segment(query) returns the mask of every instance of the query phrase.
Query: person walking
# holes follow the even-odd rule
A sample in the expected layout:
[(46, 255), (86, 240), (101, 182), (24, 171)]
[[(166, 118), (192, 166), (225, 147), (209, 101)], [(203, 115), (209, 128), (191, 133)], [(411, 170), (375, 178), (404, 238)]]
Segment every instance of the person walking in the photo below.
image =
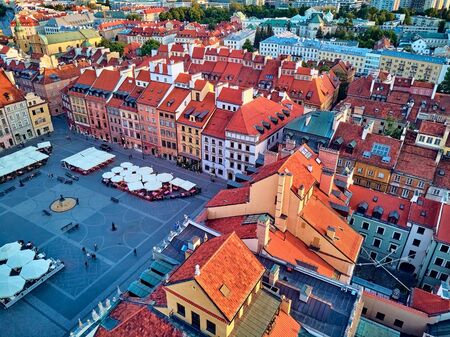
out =
[(84, 263), (86, 270), (88, 266), (88, 262), (86, 260)]
[(76, 198), (76, 205), (79, 205), (79, 198)]
[(95, 242), (94, 247), (94, 251), (97, 251), (97, 244)]
[(137, 250), (135, 247), (133, 251), (135, 257), (136, 255), (137, 257)]
[(86, 248), (84, 247), (82, 247), (82, 252), (85, 253), (86, 253)]
[(114, 222), (112, 222), (112, 228), (111, 226), (112, 230), (112, 231), (116, 231), (117, 229), (117, 228)]

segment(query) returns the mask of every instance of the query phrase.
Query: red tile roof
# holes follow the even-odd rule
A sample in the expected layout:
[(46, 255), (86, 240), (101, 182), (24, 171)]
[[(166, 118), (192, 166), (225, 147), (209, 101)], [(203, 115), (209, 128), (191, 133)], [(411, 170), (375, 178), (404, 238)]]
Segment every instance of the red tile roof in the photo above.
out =
[[(210, 117), (214, 113), (215, 107), (215, 94), (212, 92), (208, 92), (202, 101), (191, 100), (190, 102), (179, 116), (176, 123), (180, 124), (187, 125), (199, 128), (202, 128), (206, 124)], [(191, 114), (207, 112), (207, 113), (202, 120), (196, 119), (193, 122), (190, 118), (185, 115), (188, 111), (191, 111)]]
[(395, 167), (395, 171), (403, 173), (412, 176), (427, 180), (431, 182), (433, 179), (437, 164), (435, 162), (437, 155), (437, 150), (427, 149), (414, 145), (404, 143), (402, 147)]
[(237, 105), (242, 105), (242, 90), (234, 88), (224, 87), (220, 92), (219, 96), (218, 96), (217, 100), (220, 101)]
[(207, 208), (212, 207), (218, 207), (237, 204), (247, 203), (249, 200), (250, 187), (248, 186), (238, 188), (230, 189), (225, 189), (218, 192), (206, 205)]
[(436, 172), (433, 181), (433, 185), (440, 188), (450, 189), (450, 159), (443, 157), (440, 161), (436, 169)]
[(371, 88), (372, 76), (367, 76), (369, 77), (363, 77), (355, 79), (354, 81), (349, 84), (347, 95), (362, 98), (370, 98), (371, 94), (370, 90)]
[(389, 214), (394, 211), (398, 212), (399, 217), (397, 225), (406, 228), (409, 213), (411, 205), (410, 201), (396, 196), (369, 189), (361, 186), (352, 185), (348, 188), (352, 193), (352, 197), (350, 201), (350, 206), (353, 210), (357, 210), (359, 203), (365, 202), (368, 204), (367, 215), (371, 216), (373, 211), (376, 206), (380, 206), (384, 209), (381, 219), (383, 221), (388, 222)]
[(101, 89), (107, 91), (113, 91), (113, 90), (117, 84), (120, 79), (121, 76), (119, 71), (104, 69), (98, 77), (92, 86), (92, 88)]
[(216, 109), (213, 115), (209, 120), (207, 124), (202, 133), (202, 135), (221, 139), (225, 139), (225, 129), (228, 123), (233, 115), (233, 112), (226, 110), (220, 109)]
[(142, 104), (154, 107), (157, 107), (161, 100), (170, 88), (170, 84), (166, 83), (151, 81), (145, 89), (137, 101), (138, 104)]
[(272, 256), (280, 259), (295, 265), (299, 264), (301, 267), (303, 263), (306, 268), (314, 269), (316, 271), (320, 274), (332, 278), (335, 274), (335, 269), (307, 246), (304, 242), (287, 231), (283, 233), (280, 231), (270, 231), (270, 237), (269, 244), (265, 247), (265, 251)]
[(21, 90), (19, 90), (16, 86), (11, 83), (9, 79), (6, 75), (4, 70), (0, 68), (0, 107), (3, 107), (25, 99), (23, 95)]
[(444, 134), (446, 129), (446, 125), (442, 123), (433, 122), (431, 121), (423, 120), (420, 126), (419, 133), (422, 134), (438, 137), (443, 137)]
[(174, 112), (179, 108), (181, 104), (191, 93), (190, 89), (185, 89), (177, 87), (174, 87), (165, 99), (159, 106), (158, 108), (162, 110), (170, 112)]
[(120, 321), (117, 326), (110, 330), (108, 330), (101, 326), (94, 335), (96, 337), (129, 337), (133, 336), (146, 337), (181, 337), (185, 334), (174, 327), (165, 319), (149, 310), (147, 307), (125, 302), (121, 302), (113, 311), (110, 315), (114, 318), (118, 317)]
[(439, 202), (421, 197), (419, 197), (417, 201), (412, 203), (411, 204), (410, 212), (409, 217), (409, 221), (419, 225), (424, 226), (430, 228), (435, 228), (437, 224), (438, 219), (441, 205)]
[(413, 288), (410, 303), (411, 307), (426, 313), (431, 316), (449, 312), (450, 310), (450, 300), (441, 298), (439, 295), (433, 294), (421, 289), (417, 288)]
[(268, 334), (267, 333), (262, 337), (295, 337), (299, 336), (301, 326), (295, 319), (286, 313), (284, 311), (280, 310), (272, 326), (272, 328)]
[[(309, 200), (303, 210), (301, 216), (327, 240), (330, 242), (350, 260), (356, 263), (363, 240), (363, 237), (358, 233), (343, 219), (333, 210), (327, 205), (320, 200), (312, 196)], [(327, 237), (327, 230), (331, 223), (335, 230), (337, 239), (332, 240)]]
[(234, 216), (230, 217), (205, 220), (205, 224), (209, 227), (223, 234), (228, 234), (234, 232), (238, 235), (240, 239), (247, 239), (256, 238), (256, 229), (257, 227), (256, 222), (251, 224), (247, 223), (244, 226), (243, 223), (245, 216)]
[(192, 76), (188, 74), (182, 73), (180, 73), (177, 77), (175, 81), (176, 82), (185, 84), (189, 84)]
[[(171, 284), (195, 279), (211, 300), (222, 313), (228, 321), (232, 321), (248, 296), (262, 276), (265, 269), (252, 253), (239, 238), (235, 233), (231, 233), (210, 239), (202, 244), (186, 259), (184, 263), (171, 274), (168, 281), (168, 288)], [(197, 264), (200, 268), (200, 274), (195, 276), (195, 271)], [(227, 288), (227, 295), (220, 290), (224, 287)]]
[(445, 243), (450, 244), (450, 205), (446, 204), (442, 205), (442, 210), (441, 217), (437, 233), (436, 234), (436, 239), (440, 241)]
[[(248, 135), (259, 136), (259, 141), (263, 140), (275, 133), (289, 122), (302, 115), (304, 110), (303, 108), (304, 107), (290, 101), (284, 101), (283, 104), (276, 103), (264, 97), (259, 97), (242, 106), (235, 112), (226, 129), (228, 131)], [(265, 129), (262, 134), (256, 129), (257, 124)], [(266, 122), (271, 126), (269, 130), (262, 126), (262, 122)], [(269, 117), (277, 118), (277, 122), (275, 124)], [(283, 114), (284, 118), (280, 119), (277, 114)], [(285, 115), (289, 113), (289, 117)]]

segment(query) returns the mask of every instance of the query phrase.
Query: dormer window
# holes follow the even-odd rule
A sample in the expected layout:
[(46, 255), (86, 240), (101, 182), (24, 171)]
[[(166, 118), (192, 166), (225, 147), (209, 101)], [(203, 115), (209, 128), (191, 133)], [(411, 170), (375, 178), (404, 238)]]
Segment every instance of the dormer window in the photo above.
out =
[(397, 211), (393, 211), (389, 213), (388, 218), (388, 222), (393, 224), (397, 224), (399, 219), (399, 213)]
[(382, 216), (384, 211), (382, 207), (380, 206), (375, 206), (373, 210), (372, 217), (379, 219), (381, 219)]
[(366, 202), (362, 202), (358, 205), (357, 209), (357, 213), (365, 214), (367, 212), (368, 208), (368, 203)]

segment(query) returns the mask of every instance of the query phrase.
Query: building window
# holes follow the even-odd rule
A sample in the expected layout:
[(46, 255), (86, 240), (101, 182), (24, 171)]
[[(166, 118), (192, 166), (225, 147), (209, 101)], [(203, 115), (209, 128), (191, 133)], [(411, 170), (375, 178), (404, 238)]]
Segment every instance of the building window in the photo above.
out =
[(178, 303), (177, 304), (177, 313), (182, 316), (185, 317), (185, 307), (182, 305)]
[(366, 315), (367, 313), (367, 307), (363, 307), (362, 311), (362, 315)]
[(381, 242), (383, 241), (379, 240), (381, 239), (375, 238), (373, 242), (373, 246), (379, 248), (381, 246)]
[(446, 282), (448, 278), (448, 275), (444, 273), (441, 274), (439, 279), (442, 281)]
[(422, 227), (418, 227), (417, 230), (417, 234), (421, 234), (420, 235), (424, 234), (425, 230), (426, 229)]
[(394, 244), (391, 243), (389, 247), (389, 252), (395, 252), (397, 250), (398, 246)]
[(378, 312), (377, 311), (376, 318), (377, 319), (383, 321), (385, 317), (385, 314)]
[(429, 275), (429, 277), (433, 278), (437, 278), (438, 274), (438, 272), (434, 270), (430, 270)]
[(382, 235), (384, 235), (385, 229), (382, 227), (378, 226), (377, 229), (377, 234)]
[(442, 258), (436, 258), (434, 262), (435, 265), (442, 266), (442, 265), (444, 261)]
[(395, 326), (399, 328), (402, 328), (404, 323), (403, 321), (396, 319), (395, 318), (394, 325)]
[(369, 223), (367, 222), (363, 222), (361, 228), (362, 226), (362, 229), (368, 230), (369, 228)]
[(440, 250), (441, 252), (446, 253), (449, 251), (449, 246), (443, 245), (441, 245)]
[(420, 246), (421, 241), (417, 239), (414, 239), (412, 245), (418, 247)]
[(370, 257), (372, 260), (376, 260), (377, 258), (377, 253), (376, 252), (372, 252), (370, 253)]
[(414, 259), (416, 255), (416, 251), (412, 250), (410, 250), (408, 254), (408, 257)]
[(214, 335), (216, 334), (216, 325), (210, 321), (208, 320), (207, 319), (207, 324), (206, 329), (207, 331)]
[(401, 233), (397, 232), (394, 232), (393, 235), (393, 239), (396, 240), (400, 240), (401, 238)]

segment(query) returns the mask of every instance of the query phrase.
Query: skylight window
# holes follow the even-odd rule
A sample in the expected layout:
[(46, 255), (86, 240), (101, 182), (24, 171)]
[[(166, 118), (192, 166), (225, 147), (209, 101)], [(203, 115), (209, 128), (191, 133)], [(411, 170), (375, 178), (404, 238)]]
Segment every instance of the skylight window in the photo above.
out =
[(221, 289), (219, 289), (223, 296), (228, 297), (231, 291), (229, 289), (225, 284), (221, 284), (223, 285), (219, 288)]
[(382, 144), (376, 143), (374, 143), (373, 146), (372, 150), (372, 154), (382, 157), (389, 157), (390, 147), (390, 146)]

